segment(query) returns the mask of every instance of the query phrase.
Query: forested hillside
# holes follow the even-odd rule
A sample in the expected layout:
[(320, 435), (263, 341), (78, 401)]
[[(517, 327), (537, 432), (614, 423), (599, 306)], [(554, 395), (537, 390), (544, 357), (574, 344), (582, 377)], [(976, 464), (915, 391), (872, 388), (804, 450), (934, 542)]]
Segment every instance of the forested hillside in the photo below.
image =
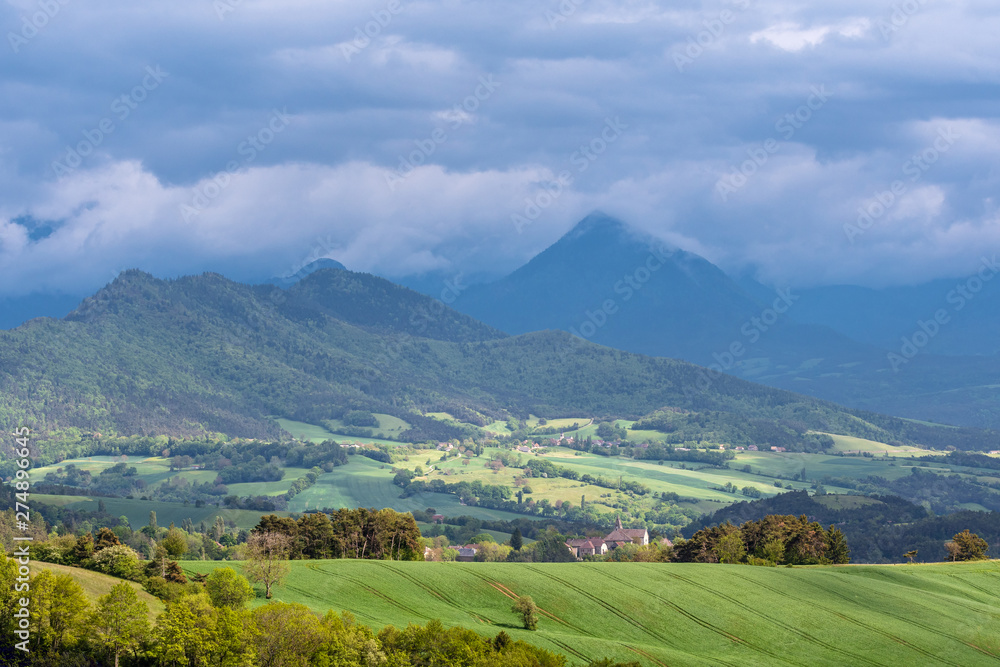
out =
[(372, 276), (337, 270), (321, 270), (284, 292), (275, 286), (244, 286), (214, 274), (164, 281), (134, 270), (125, 273), (61, 321), (40, 319), (0, 334), (0, 428), (27, 425), (44, 432), (79, 428), (80, 433), (198, 435), (208, 432), (247, 437), (279, 437), (280, 430), (270, 416), (283, 416), (314, 423), (341, 416), (347, 408), (407, 416), (446, 402), (494, 416), (567, 415), (639, 418), (667, 406), (698, 413), (733, 415), (745, 420), (781, 422), (781, 428), (849, 434), (888, 442), (894, 440), (976, 449), (996, 436), (981, 431), (949, 429), (844, 409), (836, 405), (709, 372), (681, 361), (617, 352), (556, 331), (508, 337), (436, 301)]

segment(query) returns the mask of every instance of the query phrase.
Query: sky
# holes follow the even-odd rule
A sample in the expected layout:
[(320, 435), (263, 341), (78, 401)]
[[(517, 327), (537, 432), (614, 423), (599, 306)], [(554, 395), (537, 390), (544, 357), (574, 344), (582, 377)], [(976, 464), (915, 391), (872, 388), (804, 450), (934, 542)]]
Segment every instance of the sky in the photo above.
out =
[(214, 271), (247, 282), (290, 273), (319, 256), (392, 278), (425, 274), (501, 275), (516, 269), (597, 208), (735, 272), (749, 272), (769, 283), (805, 287), (824, 284), (903, 285), (971, 274), (1000, 244), (997, 203), (1000, 93), (1000, 8), (985, 0), (822, 0), (794, 3), (775, 0), (637, 1), (165, 0), (131, 3), (90, 0), (3, 0), (0, 17), (0, 298), (45, 293), (89, 294), (133, 266), (163, 277)]

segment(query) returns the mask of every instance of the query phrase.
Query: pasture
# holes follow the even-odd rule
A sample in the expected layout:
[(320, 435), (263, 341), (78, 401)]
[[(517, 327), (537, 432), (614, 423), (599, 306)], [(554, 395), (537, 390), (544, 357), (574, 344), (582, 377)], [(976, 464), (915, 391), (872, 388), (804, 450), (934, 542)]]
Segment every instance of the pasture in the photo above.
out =
[[(859, 566), (784, 568), (690, 564), (579, 563), (555, 564), (426, 563), (340, 560), (293, 562), (290, 577), (275, 590), (275, 600), (305, 604), (321, 614), (329, 609), (350, 611), (360, 622), (377, 627), (441, 620), (446, 626), (466, 626), (491, 637), (501, 631), (583, 662), (607, 656), (620, 660), (637, 660), (646, 665), (853, 665), (894, 667), (898, 665), (949, 665), (956, 667), (998, 664), (1000, 653), (1000, 562), (897, 566)], [(537, 632), (520, 630), (510, 609), (515, 595), (531, 595), (542, 611)], [(235, 563), (182, 561), (188, 575)]]
[[(89, 600), (93, 602), (99, 597), (108, 594), (112, 587), (123, 581), (111, 576), (92, 571), (79, 568), (37, 561), (33, 561), (31, 565), (33, 577), (42, 571), (49, 571), (54, 575), (69, 574), (81, 587)], [(139, 599), (149, 607), (149, 619), (151, 623), (165, 608), (164, 603), (144, 590), (141, 585), (135, 582), (126, 582), (137, 591)]]

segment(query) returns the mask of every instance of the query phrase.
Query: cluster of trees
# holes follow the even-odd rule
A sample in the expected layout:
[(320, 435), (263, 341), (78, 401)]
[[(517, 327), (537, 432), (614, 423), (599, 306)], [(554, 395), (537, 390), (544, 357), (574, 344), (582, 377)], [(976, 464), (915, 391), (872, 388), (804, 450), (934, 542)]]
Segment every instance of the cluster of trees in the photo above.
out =
[[(169, 602), (155, 622), (150, 622), (150, 610), (131, 585), (122, 582), (92, 603), (71, 575), (42, 571), (31, 579), (28, 653), (5, 641), (0, 647), (0, 657), (7, 666), (63, 667), (91, 665), (95, 663), (143, 667), (179, 665), (230, 667), (294, 665), (324, 667), (404, 667), (412, 665), (563, 667), (568, 663), (564, 657), (511, 638), (504, 632), (490, 638), (462, 628), (444, 628), (438, 620), (401, 629), (389, 625), (376, 633), (348, 613), (317, 615), (303, 605), (271, 602), (250, 611), (245, 606), (255, 596), (247, 580), (228, 567), (214, 570), (201, 584), (189, 583), (183, 595)], [(14, 617), (16, 564), (0, 553), (0, 633), (12, 638), (17, 621)]]
[(749, 521), (739, 526), (727, 523), (699, 530), (689, 539), (679, 542), (675, 548), (675, 560), (679, 562), (728, 563), (747, 563), (753, 565), (772, 565), (842, 564), (850, 562), (850, 551), (844, 534), (832, 524), (827, 531), (818, 522), (810, 522), (805, 515), (769, 515), (758, 521)]
[(585, 473), (581, 474), (567, 467), (555, 465), (549, 460), (535, 458), (530, 460), (524, 465), (525, 477), (535, 476), (560, 477), (586, 483), (605, 488), (619, 490), (641, 496), (651, 493), (650, 488), (638, 482), (620, 478), (613, 480), (598, 476), (593, 476)]
[(814, 426), (806, 421), (792, 418), (773, 419), (747, 418), (732, 413), (707, 410), (698, 412), (680, 411), (657, 411), (634, 423), (631, 430), (653, 430), (669, 434), (668, 443), (700, 442), (704, 439), (714, 442), (723, 442), (744, 446), (755, 445), (762, 447), (779, 446), (791, 451), (820, 453), (832, 447), (835, 441), (828, 436), (809, 432)]
[(921, 561), (945, 561), (952, 557), (944, 545), (957, 533), (969, 528), (979, 535), (993, 551), (1000, 552), (1000, 512), (963, 511), (939, 516), (930, 515), (925, 508), (894, 495), (881, 495), (867, 498), (864, 503), (849, 503), (842, 507), (835, 503), (818, 502), (805, 491), (793, 491), (757, 501), (736, 503), (698, 519), (685, 528), (684, 532), (689, 536), (702, 528), (727, 522), (738, 523), (760, 519), (770, 514), (807, 514), (822, 524), (834, 523), (842, 530), (851, 546), (852, 561), (867, 563), (903, 563), (905, 553), (917, 552)]
[(137, 476), (138, 472), (135, 467), (129, 467), (124, 461), (102, 471), (95, 477), (88, 471), (77, 468), (74, 464), (70, 464), (53, 472), (47, 473), (45, 477), (36, 487), (36, 492), (60, 494), (67, 490), (80, 490), (94, 495), (122, 497), (141, 492), (146, 486), (146, 482)]
[(690, 449), (682, 451), (671, 445), (653, 444), (644, 448), (635, 448), (632, 454), (633, 458), (643, 460), (674, 461), (698, 463), (703, 463), (722, 468), (729, 467), (727, 462), (735, 458), (735, 452), (728, 450), (710, 450)]
[(271, 533), (285, 536), (289, 539), (288, 558), (295, 559), (349, 558), (384, 560), (423, 560), (423, 546), (420, 532), (412, 515), (400, 513), (390, 509), (359, 509), (339, 509), (330, 513), (308, 513), (296, 519), (271, 515), (263, 516), (253, 532), (257, 534)]
[(891, 480), (878, 476), (870, 476), (857, 481), (852, 486), (865, 493), (892, 493), (918, 504), (925, 504), (936, 513), (942, 514), (964, 509), (964, 505), (971, 503), (980, 505), (988, 510), (1000, 512), (1000, 493), (995, 489), (959, 474), (938, 474), (914, 466), (910, 475)]

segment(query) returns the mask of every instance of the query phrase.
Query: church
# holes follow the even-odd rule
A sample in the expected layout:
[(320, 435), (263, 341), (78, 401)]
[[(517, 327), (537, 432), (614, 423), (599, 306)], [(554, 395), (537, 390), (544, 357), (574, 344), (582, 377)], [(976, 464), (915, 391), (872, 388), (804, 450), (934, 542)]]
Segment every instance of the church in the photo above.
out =
[(619, 515), (616, 520), (614, 529), (602, 539), (598, 538), (573, 539), (566, 542), (567, 547), (579, 560), (586, 556), (603, 555), (622, 545), (632, 543), (639, 545), (647, 545), (649, 541), (649, 535), (647, 529), (624, 529)]

